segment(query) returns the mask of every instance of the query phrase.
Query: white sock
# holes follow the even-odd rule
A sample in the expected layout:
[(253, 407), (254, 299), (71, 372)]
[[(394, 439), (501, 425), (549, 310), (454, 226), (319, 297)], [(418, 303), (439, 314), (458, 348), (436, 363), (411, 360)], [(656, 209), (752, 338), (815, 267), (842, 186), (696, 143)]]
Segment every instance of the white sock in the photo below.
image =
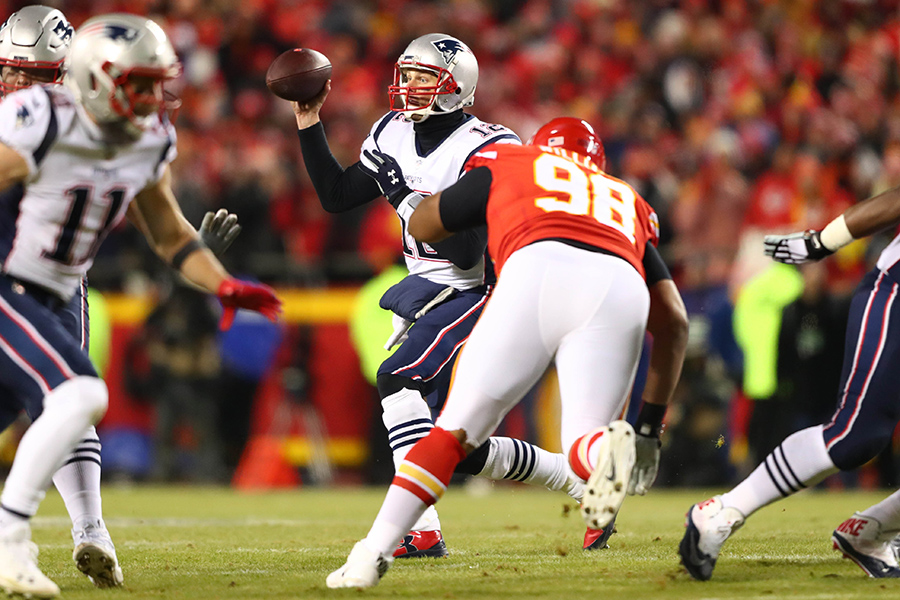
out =
[(882, 531), (900, 530), (900, 491), (897, 491), (882, 501), (860, 512), (862, 515), (876, 519), (882, 526)]
[(54, 474), (84, 434), (88, 426), (98, 422), (107, 408), (108, 396), (106, 385), (97, 377), (79, 376), (62, 383), (44, 397), (42, 414), (33, 422), (24, 435), (18, 447), (12, 467), (0, 497), (0, 505), (22, 515), (33, 516), (42, 500)]
[(489, 453), (484, 467), (478, 475), (496, 480), (502, 479), (519, 481), (533, 485), (543, 486), (553, 491), (569, 491), (572, 487), (569, 474), (568, 462), (564, 454), (552, 453), (524, 441), (505, 437), (491, 437)]
[(84, 519), (94, 521), (102, 519), (102, 504), (100, 492), (101, 470), (100, 455), (101, 445), (94, 426), (90, 426), (83, 434), (72, 453), (66, 458), (64, 463), (53, 476), (53, 482), (63, 499), (73, 524)]
[(823, 426), (819, 425), (796, 432), (787, 438), (742, 482), (721, 497), (723, 506), (737, 508), (746, 518), (760, 508), (803, 489), (815, 485), (829, 475), (838, 471), (827, 452), (822, 432)]
[[(405, 388), (382, 399), (383, 421), (386, 428), (396, 470), (403, 461), (409, 451), (418, 440), (425, 437), (434, 426), (428, 406), (421, 394), (415, 389)], [(436, 509), (430, 505), (410, 529), (416, 531), (431, 531), (440, 530), (441, 526)]]
[(426, 507), (423, 501), (413, 493), (399, 486), (391, 485), (382, 506), (369, 532), (363, 541), (369, 549), (383, 556), (391, 556), (399, 543), (410, 530), (418, 530), (414, 523), (419, 521), (426, 509), (434, 509), (433, 505)]

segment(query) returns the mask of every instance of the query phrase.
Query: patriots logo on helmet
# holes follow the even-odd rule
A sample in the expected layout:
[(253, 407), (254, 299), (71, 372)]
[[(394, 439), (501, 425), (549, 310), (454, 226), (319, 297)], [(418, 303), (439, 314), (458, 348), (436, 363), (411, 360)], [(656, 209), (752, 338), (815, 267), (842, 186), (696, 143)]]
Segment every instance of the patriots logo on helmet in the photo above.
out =
[(73, 28), (66, 22), (59, 20), (53, 30), (54, 33), (64, 42), (71, 40), (74, 32)]
[(135, 40), (138, 34), (138, 30), (136, 29), (120, 25), (108, 24), (106, 28), (106, 34), (110, 39), (115, 40), (121, 39), (127, 42), (131, 42)]
[(455, 39), (447, 38), (449, 39), (440, 40), (431, 42), (434, 47), (442, 54), (445, 64), (448, 65), (452, 64), (455, 60), (457, 54), (468, 50), (462, 43)]

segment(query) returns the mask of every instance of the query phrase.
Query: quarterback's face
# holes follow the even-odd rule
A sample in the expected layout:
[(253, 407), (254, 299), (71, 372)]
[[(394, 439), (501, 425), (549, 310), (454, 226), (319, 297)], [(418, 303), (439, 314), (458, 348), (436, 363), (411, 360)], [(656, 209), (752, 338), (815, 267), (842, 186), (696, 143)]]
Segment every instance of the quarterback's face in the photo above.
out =
[(126, 87), (134, 113), (137, 117), (145, 117), (159, 110), (163, 99), (163, 88), (162, 81), (157, 78), (146, 76), (130, 75)]
[[(420, 107), (427, 106), (432, 100), (434, 96), (434, 89), (437, 85), (438, 81), (438, 77), (434, 74), (429, 72), (415, 69), (404, 69), (402, 73), (404, 77), (403, 85), (409, 88), (408, 103), (409, 107)], [(414, 91), (418, 88), (431, 88), (423, 94), (415, 94)]]

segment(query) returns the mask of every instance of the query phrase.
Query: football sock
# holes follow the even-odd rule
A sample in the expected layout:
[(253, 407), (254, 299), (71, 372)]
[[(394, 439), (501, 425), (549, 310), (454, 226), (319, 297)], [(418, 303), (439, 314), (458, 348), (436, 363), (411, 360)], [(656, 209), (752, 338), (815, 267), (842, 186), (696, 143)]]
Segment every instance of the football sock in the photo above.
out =
[(814, 485), (839, 469), (833, 463), (827, 451), (822, 433), (823, 427), (819, 425), (796, 432), (787, 438), (742, 482), (721, 497), (723, 506), (737, 508), (746, 518), (760, 508), (803, 489)]
[(12, 525), (23, 522), (27, 522), (29, 520), (29, 516), (8, 510), (0, 504), (0, 529), (3, 529)]
[(576, 475), (585, 481), (589, 478), (597, 463), (597, 458), (600, 451), (605, 440), (603, 436), (608, 432), (608, 427), (603, 426), (595, 429), (578, 438), (569, 450), (568, 459), (569, 464)]
[[(558, 453), (552, 453), (526, 442), (506, 437), (490, 437), (489, 441), (490, 447), (485, 466), (478, 475), (496, 480), (507, 479), (542, 486), (554, 491), (563, 491), (570, 492), (570, 488), (582, 490), (581, 486), (571, 486), (567, 461), (565, 455)], [(580, 500), (580, 496), (575, 500)]]
[(897, 491), (882, 501), (860, 512), (862, 515), (876, 519), (882, 526), (882, 531), (893, 531), (900, 530), (900, 491)]
[(429, 434), (414, 446), (398, 469), (381, 508), (364, 542), (373, 551), (385, 556), (389, 556), (425, 510), (441, 498), (451, 478), (456, 464), (465, 457), (465, 451), (455, 437), (441, 428), (433, 428)]
[(0, 497), (0, 503), (5, 509), (27, 516), (35, 514), (53, 475), (82, 437), (89, 426), (99, 421), (107, 407), (107, 390), (105, 384), (97, 377), (78, 376), (68, 380), (58, 386), (44, 397), (42, 414), (34, 421), (22, 437), (11, 469)]
[[(421, 394), (415, 389), (405, 388), (382, 399), (383, 421), (388, 433), (389, 442), (392, 452), (395, 468), (399, 468), (408, 453), (417, 441), (427, 436), (434, 426), (428, 406)], [(411, 530), (420, 531), (439, 531), (441, 526), (436, 509), (430, 506), (414, 524)]]
[(84, 433), (74, 449), (65, 460), (63, 466), (59, 468), (53, 476), (53, 482), (64, 501), (73, 524), (80, 519), (102, 520), (102, 504), (100, 492), (101, 470), (101, 444), (94, 427), (90, 426)]

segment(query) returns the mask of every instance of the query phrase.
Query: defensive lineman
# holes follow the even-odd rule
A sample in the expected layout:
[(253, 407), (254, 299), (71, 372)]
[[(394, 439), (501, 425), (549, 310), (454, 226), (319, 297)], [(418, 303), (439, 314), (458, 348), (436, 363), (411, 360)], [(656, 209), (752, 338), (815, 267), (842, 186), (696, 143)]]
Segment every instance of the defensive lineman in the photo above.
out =
[(126, 216), (144, 232), (155, 251), (194, 284), (218, 295), (224, 307), (223, 327), (228, 327), (237, 307), (253, 309), (275, 319), (281, 303), (268, 288), (231, 279), (180, 212), (171, 190), (169, 164), (175, 156), (174, 129), (164, 115), (163, 82), (179, 74), (180, 66), (166, 35), (153, 21), (131, 15), (107, 15), (89, 20), (80, 28), (66, 61), (66, 86), (36, 86), (8, 95), (0, 104), (0, 189), (18, 188), (18, 201), (4, 205), (9, 214), (0, 233), (0, 253), (4, 259), (0, 282), (0, 377), (3, 394), (17, 399), (35, 420), (22, 439), (0, 499), (0, 587), (11, 593), (41, 597), (58, 596), (59, 588), (38, 569), (29, 524), (55, 471), (89, 428), (104, 415), (108, 392), (82, 349), (75, 321), (66, 309), (107, 232)]
[[(559, 374), (562, 406), (561, 438), (574, 471), (587, 481), (582, 511), (589, 525), (602, 528), (614, 517), (626, 493), (645, 493), (656, 478), (660, 421), (679, 375), (686, 345), (687, 321), (683, 303), (654, 247), (658, 229), (653, 211), (630, 186), (603, 173), (604, 155), (600, 140), (583, 120), (562, 118), (541, 127), (527, 146), (492, 145), (476, 153), (466, 166), (468, 174), (449, 188), (428, 198), (407, 191), (402, 202), (416, 207), (408, 226), (415, 238), (436, 242), (455, 231), (487, 224), (490, 250), (500, 275), (497, 288), (460, 356), (456, 379), (445, 408), (428, 436), (418, 442), (401, 465), (368, 536), (354, 546), (344, 566), (327, 577), (328, 587), (373, 587), (392, 563), (390, 551), (411, 522), (445, 492), (456, 463), (480, 445), (554, 360)], [(645, 400), (637, 426), (643, 440), (636, 448), (634, 431), (625, 421), (610, 422), (619, 414), (631, 389), (650, 312), (650, 330), (656, 334)], [(400, 168), (391, 156), (377, 153), (387, 171)]]
[[(758, 509), (816, 483), (838, 470), (856, 469), (878, 455), (890, 442), (900, 417), (896, 379), (900, 364), (900, 303), (895, 302), (900, 288), (900, 235), (882, 251), (875, 268), (866, 275), (853, 295), (847, 328), (844, 359), (836, 412), (830, 422), (798, 431), (785, 439), (747, 478), (730, 491), (692, 506), (687, 513), (686, 531), (679, 548), (683, 565), (695, 579), (710, 580), (721, 549), (727, 539)], [(793, 265), (821, 259), (853, 241), (900, 223), (900, 188), (894, 188), (851, 207), (822, 230), (765, 237), (765, 252), (776, 260)], [(900, 494), (896, 494), (847, 520), (833, 532), (834, 547), (856, 562), (870, 577), (900, 577), (900, 567), (890, 543), (900, 530)]]
[[(53, 477), (53, 482), (63, 499), (72, 522), (73, 558), (77, 567), (98, 587), (117, 587), (125, 582), (113, 543), (102, 517), (102, 504), (100, 492), (101, 444), (94, 427), (90, 426), (76, 446)], [(33, 5), (24, 7), (12, 14), (0, 28), (0, 96), (25, 88), (37, 83), (59, 83), (62, 79), (63, 61), (71, 43), (74, 30), (60, 11), (47, 6)], [(217, 254), (223, 253), (241, 230), (236, 217), (223, 210), (206, 215), (199, 232), (205, 244)], [(85, 279), (77, 289), (67, 309), (73, 320), (73, 331), (78, 331), (84, 353), (89, 350), (89, 330), (87, 284)], [(22, 407), (13, 398), (0, 398), (0, 432), (17, 418)], [(10, 205), (16, 201), (18, 191), (13, 188), (0, 197), (0, 205)]]
[[(331, 154), (318, 113), (329, 91), (330, 83), (319, 97), (302, 105), (294, 105), (305, 164), (324, 209), (341, 213), (385, 195), (397, 211), (401, 222), (405, 258), (410, 275), (382, 298), (382, 307), (394, 310), (397, 329), (390, 343), (402, 342), (400, 347), (379, 369), (377, 383), (395, 464), (399, 465), (415, 442), (425, 437), (433, 426), (432, 414), (423, 398), (437, 389), (486, 304), (494, 275), (484, 256), (486, 237), (484, 228), (469, 230), (432, 246), (415, 240), (406, 231), (411, 208), (401, 203), (402, 199), (369, 177), (377, 167), (367, 157), (379, 150), (396, 158), (404, 176), (388, 186), (414, 190), (425, 195), (445, 188), (460, 178), (466, 161), (484, 146), (494, 143), (520, 144), (518, 137), (504, 126), (483, 122), (462, 110), (473, 104), (478, 76), (477, 60), (469, 48), (455, 37), (437, 33), (421, 36), (410, 43), (395, 65), (394, 83), (389, 89), (391, 111), (375, 123), (363, 145), (359, 162), (344, 170)], [(582, 486), (570, 473), (563, 455), (550, 453), (522, 441), (499, 437), (490, 439), (461, 466), (459, 471), (499, 479), (512, 479), (565, 491), (580, 501)], [(436, 511), (430, 507), (396, 550), (396, 556), (444, 556), (447, 552)]]

